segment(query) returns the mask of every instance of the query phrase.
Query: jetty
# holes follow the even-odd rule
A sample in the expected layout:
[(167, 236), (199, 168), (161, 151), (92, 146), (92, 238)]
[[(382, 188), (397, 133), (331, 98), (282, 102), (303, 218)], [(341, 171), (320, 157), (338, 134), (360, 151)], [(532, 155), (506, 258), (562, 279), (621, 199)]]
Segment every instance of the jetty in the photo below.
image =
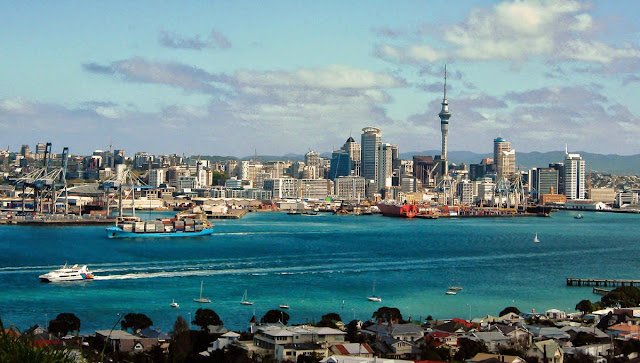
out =
[(585, 286), (606, 287), (629, 286), (640, 287), (640, 279), (604, 279), (582, 278), (566, 278), (566, 286)]

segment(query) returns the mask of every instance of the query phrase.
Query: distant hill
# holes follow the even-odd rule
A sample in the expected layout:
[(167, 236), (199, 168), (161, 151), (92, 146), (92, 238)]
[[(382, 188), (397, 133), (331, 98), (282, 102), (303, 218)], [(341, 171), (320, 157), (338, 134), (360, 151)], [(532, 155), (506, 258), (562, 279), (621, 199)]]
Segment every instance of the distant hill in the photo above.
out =
[[(605, 155), (579, 151), (574, 153), (579, 153), (586, 162), (586, 166), (594, 172), (609, 173), (619, 175), (640, 175), (640, 155), (625, 156), (609, 154)], [(517, 152), (516, 157), (517, 166), (522, 170), (537, 167), (548, 167), (549, 164), (563, 161), (565, 156), (564, 151), (552, 151), (550, 152), (531, 152), (527, 153)], [(463, 162), (468, 165), (472, 163), (478, 163), (484, 158), (494, 158), (492, 153), (483, 154), (464, 151), (450, 151), (449, 156), (450, 161), (457, 164)], [(430, 151), (401, 153), (400, 157), (404, 159), (409, 159), (416, 155), (440, 155), (440, 150), (428, 150)]]
[[(579, 153), (586, 162), (587, 168), (594, 172), (609, 173), (619, 175), (640, 175), (640, 154), (627, 156), (608, 154), (606, 155), (579, 151)], [(522, 170), (529, 169), (535, 167), (548, 167), (549, 164), (563, 161), (565, 156), (564, 151), (553, 151), (549, 152), (531, 152), (527, 153), (517, 152), (516, 157), (517, 166)], [(476, 153), (468, 151), (449, 151), (449, 157), (450, 161), (457, 164), (464, 163), (467, 165), (474, 163), (478, 163), (484, 158), (493, 158), (493, 153)], [(304, 154), (298, 154), (290, 153), (282, 156), (268, 155), (258, 155), (258, 159), (263, 162), (282, 160), (289, 160), (293, 161), (304, 160)], [(439, 155), (441, 150), (426, 150), (428, 151), (399, 153), (402, 159), (411, 159), (415, 155)], [(226, 160), (230, 159), (251, 160), (255, 156), (248, 156), (240, 158), (229, 156), (225, 157), (219, 156), (201, 156), (201, 158), (216, 161)], [(326, 152), (319, 154), (324, 158), (331, 158), (331, 153)]]

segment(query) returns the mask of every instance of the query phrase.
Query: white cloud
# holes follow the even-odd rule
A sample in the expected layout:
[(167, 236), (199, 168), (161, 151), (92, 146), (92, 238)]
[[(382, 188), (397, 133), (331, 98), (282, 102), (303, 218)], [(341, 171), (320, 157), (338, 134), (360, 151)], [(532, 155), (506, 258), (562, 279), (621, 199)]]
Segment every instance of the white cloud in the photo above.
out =
[(115, 119), (122, 118), (124, 114), (124, 113), (113, 107), (112, 107), (99, 106), (95, 108), (95, 112), (99, 115), (103, 117), (111, 119)]
[[(547, 0), (517, 0), (501, 2), (490, 8), (483, 7), (472, 9), (464, 22), (454, 24), (440, 33), (429, 34), (446, 43), (440, 51), (424, 41), (411, 45), (398, 46), (391, 44), (378, 45), (375, 50), (376, 56), (395, 63), (416, 64), (423, 65), (447, 58), (460, 58), (468, 60), (505, 60), (520, 63), (528, 60), (533, 57), (540, 57), (550, 62), (577, 61), (601, 64), (608, 64), (617, 60), (640, 59), (640, 48), (634, 44), (627, 44), (621, 47), (599, 40), (596, 29), (601, 28), (590, 13), (591, 8), (590, 4), (572, 0), (561, 1)], [(397, 38), (390, 41), (403, 41)]]
[(17, 114), (32, 114), (36, 112), (36, 105), (30, 102), (23, 98), (19, 97), (14, 97), (16, 98), (11, 98), (0, 101), (0, 109), (8, 113)]
[(381, 58), (396, 62), (412, 64), (418, 64), (426, 62), (430, 62), (431, 63), (437, 61), (446, 57), (446, 53), (435, 49), (428, 45), (415, 45), (403, 47), (398, 47), (387, 44), (382, 44), (377, 47), (375, 54)]

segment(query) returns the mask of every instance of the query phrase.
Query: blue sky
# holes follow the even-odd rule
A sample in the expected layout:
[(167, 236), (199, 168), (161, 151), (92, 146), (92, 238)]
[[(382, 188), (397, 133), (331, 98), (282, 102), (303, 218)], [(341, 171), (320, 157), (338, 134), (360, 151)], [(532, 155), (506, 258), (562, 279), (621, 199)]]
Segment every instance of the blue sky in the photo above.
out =
[(629, 155), (640, 153), (640, 27), (635, 18), (640, 11), (637, 1), (590, 2), (572, 1), (390, 1), (148, 2), (32, 2), (0, 2), (0, 146), (17, 150), (21, 144), (52, 141), (56, 153), (67, 145), (73, 154), (85, 154), (95, 149), (125, 149), (129, 155), (138, 152), (243, 156), (257, 154), (303, 153), (310, 149), (324, 152), (339, 148), (351, 133), (357, 140), (362, 127), (380, 126), (384, 141), (398, 144), (401, 152), (440, 149), (439, 111), (445, 62), (449, 71), (448, 96), (452, 115), (449, 128), (449, 150), (492, 151), (492, 139), (502, 135), (520, 152), (562, 150), (567, 143), (570, 150)]

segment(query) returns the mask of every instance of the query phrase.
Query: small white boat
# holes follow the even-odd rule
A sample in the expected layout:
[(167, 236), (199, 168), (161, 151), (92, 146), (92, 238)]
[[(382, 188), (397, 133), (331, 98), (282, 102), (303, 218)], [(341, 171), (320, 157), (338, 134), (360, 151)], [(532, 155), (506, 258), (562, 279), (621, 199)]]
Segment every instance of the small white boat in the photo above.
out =
[(39, 276), (40, 282), (57, 282), (76, 281), (91, 280), (95, 277), (88, 269), (86, 265), (80, 266), (76, 264), (71, 267), (67, 267), (67, 263), (61, 268), (47, 273)]
[(449, 290), (452, 291), (461, 291), (462, 289), (462, 287), (458, 286), (453, 286), (449, 287)]
[(456, 292), (454, 291), (448, 291), (444, 294), (449, 295), (456, 295)]
[(245, 305), (253, 305), (254, 303), (255, 302), (248, 301), (247, 298), (247, 290), (245, 289), (243, 296), (241, 300), (240, 304)]
[(541, 242), (540, 241), (538, 238), (537, 232), (534, 238), (533, 242), (537, 243)]
[(574, 219), (582, 219), (583, 217), (579, 212), (575, 217), (574, 215)]
[(203, 298), (202, 295), (203, 286), (203, 282), (201, 281), (200, 297), (199, 298), (195, 298), (194, 301), (200, 303), (211, 303), (211, 300), (206, 298)]
[(172, 299), (172, 303), (169, 305), (173, 308), (179, 308), (179, 304), (174, 301), (176, 300)]
[(375, 293), (375, 280), (373, 283), (372, 291), (372, 295), (368, 297), (368, 301), (375, 302), (381, 302), (382, 300), (381, 298), (376, 296)]
[(282, 304), (278, 306), (282, 309), (289, 309), (290, 307), (291, 306), (284, 304)]

